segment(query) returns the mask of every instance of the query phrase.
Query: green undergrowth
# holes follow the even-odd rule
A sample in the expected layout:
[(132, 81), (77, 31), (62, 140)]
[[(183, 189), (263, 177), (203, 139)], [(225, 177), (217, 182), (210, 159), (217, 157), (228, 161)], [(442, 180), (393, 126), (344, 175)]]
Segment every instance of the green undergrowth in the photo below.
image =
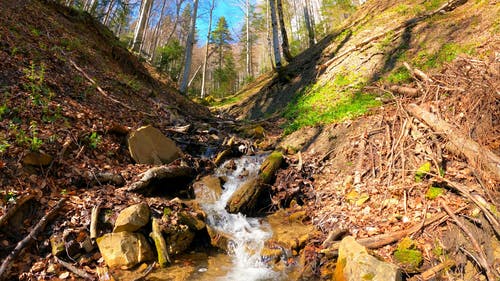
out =
[(284, 117), (288, 119), (284, 132), (288, 134), (301, 128), (307, 126), (312, 126), (332, 123), (359, 116), (365, 114), (369, 109), (380, 105), (381, 103), (374, 94), (367, 93), (362, 90), (365, 84), (365, 79), (352, 74), (339, 74), (332, 80), (323, 85), (316, 84), (303, 90), (288, 106), (285, 111)]

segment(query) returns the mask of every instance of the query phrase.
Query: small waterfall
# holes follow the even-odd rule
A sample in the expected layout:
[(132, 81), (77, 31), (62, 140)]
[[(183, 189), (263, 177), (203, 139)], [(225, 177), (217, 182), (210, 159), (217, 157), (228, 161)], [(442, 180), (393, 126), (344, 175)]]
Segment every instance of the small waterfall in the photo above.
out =
[(261, 164), (265, 160), (265, 155), (257, 156), (245, 156), (239, 159), (231, 160), (235, 162), (236, 169), (229, 169), (225, 168), (228, 162), (224, 163), (216, 172), (216, 176), (224, 177), (226, 181), (223, 187), (224, 189), (220, 197), (213, 203), (205, 203), (201, 202), (202, 207), (206, 212), (208, 216), (207, 221), (208, 225), (220, 232), (227, 234), (232, 238), (228, 246), (229, 254), (232, 258), (233, 264), (227, 275), (219, 280), (243, 280), (247, 281), (274, 280), (279, 279), (280, 274), (274, 271), (261, 261), (260, 253), (264, 246), (264, 242), (272, 237), (272, 232), (268, 224), (263, 220), (256, 218), (248, 218), (240, 213), (236, 214), (230, 214), (225, 209), (226, 203), (239, 186), (245, 182), (249, 177), (256, 176)]

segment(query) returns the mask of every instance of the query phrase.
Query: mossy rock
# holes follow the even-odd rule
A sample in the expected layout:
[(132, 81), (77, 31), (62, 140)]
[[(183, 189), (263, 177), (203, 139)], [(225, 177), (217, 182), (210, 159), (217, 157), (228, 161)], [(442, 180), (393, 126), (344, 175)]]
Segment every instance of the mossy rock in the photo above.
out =
[(283, 159), (283, 155), (280, 151), (276, 151), (270, 154), (261, 166), (259, 176), (262, 180), (266, 184), (271, 182), (276, 172), (280, 167), (282, 165)]

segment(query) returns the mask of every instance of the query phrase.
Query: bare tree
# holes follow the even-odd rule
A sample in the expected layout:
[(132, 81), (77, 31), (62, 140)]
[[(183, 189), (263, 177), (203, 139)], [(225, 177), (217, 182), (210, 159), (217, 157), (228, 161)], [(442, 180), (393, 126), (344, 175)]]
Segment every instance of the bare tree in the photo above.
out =
[(271, 15), (272, 36), (273, 38), (273, 50), (275, 61), (275, 65), (277, 70), (280, 70), (282, 65), (281, 60), (281, 56), (279, 46), (278, 24), (277, 19), (276, 13), (275, 0), (269, 0), (270, 11)]
[(215, 7), (215, 0), (212, 0), (211, 5), (209, 9), (209, 22), (207, 34), (207, 38), (205, 51), (205, 55), (203, 63), (202, 80), (201, 91), (200, 98), (205, 98), (206, 92), (206, 82), (207, 66), (209, 54), (209, 47), (211, 31), (212, 23), (212, 19), (213, 11)]
[(141, 48), (143, 42), (144, 32), (151, 8), (153, 0), (143, 0), (142, 4), (141, 2), (141, 7), (139, 21), (137, 25), (135, 30), (133, 42), (132, 49), (134, 52), (138, 52), (142, 49)]
[(304, 17), (306, 25), (306, 28), (308, 32), (309, 42), (309, 46), (311, 46), (315, 44), (314, 24), (310, 14), (310, 4), (309, 0), (305, 0), (304, 13)]
[(293, 57), (290, 52), (289, 42), (286, 29), (283, 10), (282, 0), (277, 0), (277, 9), (279, 21), (281, 29), (282, 41), (282, 47), (284, 58), (288, 61), (292, 61)]
[(196, 28), (196, 22), (198, 6), (199, 0), (194, 0), (193, 9), (193, 13), (191, 18), (190, 31), (188, 35), (186, 48), (185, 59), (185, 64), (184, 71), (181, 83), (180, 88), (181, 93), (186, 93), (189, 80), (189, 76), (191, 68), (192, 54), (194, 43), (194, 39)]

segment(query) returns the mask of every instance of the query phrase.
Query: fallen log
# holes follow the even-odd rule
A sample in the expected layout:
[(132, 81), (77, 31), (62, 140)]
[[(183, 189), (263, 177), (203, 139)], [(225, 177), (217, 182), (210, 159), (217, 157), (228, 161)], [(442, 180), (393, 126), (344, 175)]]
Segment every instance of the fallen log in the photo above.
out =
[(409, 104), (406, 109), (418, 119), (424, 122), (437, 133), (444, 136), (456, 150), (466, 157), (469, 163), (474, 166), (483, 166), (494, 175), (497, 179), (500, 179), (500, 157), (495, 154), (487, 148), (483, 147), (475, 141), (461, 133), (450, 124), (445, 121), (440, 119), (435, 115), (415, 104)]
[(131, 184), (126, 190), (133, 192), (140, 192), (145, 190), (155, 183), (155, 182), (179, 178), (192, 178), (194, 175), (194, 171), (191, 167), (183, 166), (169, 165), (171, 166), (159, 166), (151, 168), (142, 174), (141, 179)]
[(246, 214), (251, 214), (255, 211), (255, 207), (260, 198), (262, 193), (267, 185), (273, 181), (276, 172), (283, 162), (283, 156), (281, 152), (274, 152), (268, 156), (261, 166), (259, 173), (256, 177), (251, 178), (238, 188), (230, 198), (227, 203), (226, 210), (231, 213), (236, 213), (240, 212)]
[(419, 94), (418, 89), (413, 88), (409, 87), (394, 85), (393, 84), (390, 88), (390, 91), (404, 96), (405, 97), (417, 97)]
[(0, 267), (0, 280), (4, 280), (7, 278), (6, 274), (11, 265), (12, 261), (19, 255), (24, 248), (32, 242), (45, 227), (50, 220), (56, 215), (59, 210), (63, 207), (66, 200), (65, 198), (61, 198), (58, 202), (46, 215), (42, 217), (42, 218), (35, 226), (27, 236), (17, 244), (13, 251), (7, 256)]

